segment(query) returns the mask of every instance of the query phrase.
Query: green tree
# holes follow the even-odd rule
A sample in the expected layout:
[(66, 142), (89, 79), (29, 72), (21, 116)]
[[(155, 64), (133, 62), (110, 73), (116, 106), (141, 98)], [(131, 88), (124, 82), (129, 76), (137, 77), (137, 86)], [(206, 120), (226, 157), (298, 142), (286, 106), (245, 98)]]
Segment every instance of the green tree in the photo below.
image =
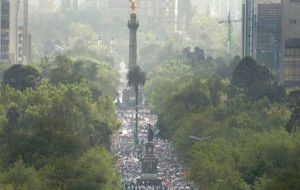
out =
[[(72, 189), (117, 189), (119, 182), (114, 170), (112, 166), (114, 165), (114, 158), (103, 148), (95, 149), (87, 162), (82, 163), (84, 158), (88, 151), (92, 151), (96, 147), (100, 146), (109, 148), (110, 144), (110, 138), (113, 132), (119, 125), (115, 114), (114, 105), (111, 98), (101, 96), (98, 100), (94, 100), (88, 85), (84, 83), (76, 84), (66, 84), (52, 85), (46, 82), (44, 82), (35, 89), (29, 88), (21, 91), (8, 87), (0, 89), (0, 189), (11, 190), (18, 190), (45, 189), (46, 186), (48, 190)], [(92, 164), (92, 157), (96, 159)], [(17, 118), (17, 126), (15, 121)]]
[(118, 85), (118, 79), (119, 75), (114, 66), (110, 65), (107, 61), (98, 61), (94, 59), (85, 57), (77, 58), (74, 62), (74, 60), (68, 57), (64, 56), (57, 56), (54, 61), (50, 64), (52, 67), (49, 72), (50, 73), (48, 77), (51, 83), (55, 85), (61, 84), (75, 84), (79, 83), (84, 82), (89, 86), (92, 91), (93, 97), (96, 101), (101, 95), (115, 97), (117, 94), (116, 90)]
[(24, 163), (20, 160), (16, 162), (15, 162), (11, 168), (10, 167), (9, 171), (0, 177), (0, 188), (4, 190), (40, 190), (44, 189), (44, 186), (42, 178), (36, 169), (30, 167), (26, 167)]
[(223, 59), (221, 59), (217, 60), (218, 64), (217, 62), (216, 74), (217, 74), (224, 78), (231, 78), (232, 76), (232, 74), (234, 70), (241, 61), (241, 58), (239, 56), (235, 56), (229, 63), (225, 63), (224, 64)]
[(147, 76), (146, 78), (146, 74), (144, 71), (143, 72), (139, 66), (135, 66), (131, 68), (130, 69), (127, 74), (128, 84), (129, 87), (133, 87), (135, 94), (135, 102), (136, 112), (136, 116), (135, 121), (136, 119), (135, 130), (135, 140), (137, 144), (138, 142), (138, 114), (139, 108), (138, 110), (139, 98), (139, 87), (144, 86), (146, 82)]
[(9, 69), (4, 72), (3, 79), (3, 83), (4, 85), (8, 85), (16, 89), (20, 90), (24, 90), (27, 88), (35, 88), (39, 85), (41, 80), (41, 76), (38, 70), (31, 66), (26, 66), (18, 64), (11, 66)]
[(167, 106), (169, 99), (184, 89), (189, 84), (192, 79), (193, 75), (193, 71), (191, 67), (181, 62), (174, 61), (170, 61), (155, 68), (149, 75), (147, 83), (145, 87), (145, 93), (151, 104), (152, 104), (153, 110), (157, 115), (164, 113), (164, 110)]
[(229, 97), (233, 97), (243, 92), (248, 100), (257, 100), (264, 97), (268, 97), (271, 100), (277, 101), (282, 99), (285, 94), (284, 90), (277, 82), (267, 67), (263, 65), (259, 65), (252, 57), (246, 57), (238, 64), (233, 73), (229, 91)]
[(293, 133), (291, 132), (296, 132), (298, 127), (300, 127), (300, 90), (295, 90), (297, 91), (292, 91), (288, 96), (288, 104), (291, 111), (291, 114), (290, 119), (286, 125), (285, 127), (288, 132)]

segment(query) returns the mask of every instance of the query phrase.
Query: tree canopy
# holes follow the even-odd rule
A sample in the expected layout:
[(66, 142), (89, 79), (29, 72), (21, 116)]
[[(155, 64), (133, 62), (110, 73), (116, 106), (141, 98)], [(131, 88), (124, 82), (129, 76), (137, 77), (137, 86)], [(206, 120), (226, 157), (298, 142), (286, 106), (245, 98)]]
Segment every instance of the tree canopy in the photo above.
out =
[(50, 190), (84, 190), (88, 189), (95, 190), (101, 189), (114, 190), (120, 189), (120, 181), (113, 166), (116, 160), (113, 155), (109, 152), (111, 135), (118, 128), (120, 124), (115, 113), (113, 99), (118, 75), (114, 74), (113, 67), (109, 67), (106, 63), (83, 59), (74, 60), (64, 56), (59, 56), (53, 59), (43, 58), (38, 68), (42, 70), (41, 75), (38, 70), (32, 66), (14, 65), (4, 72), (3, 85), (0, 90), (0, 189), (9, 190), (41, 190), (46, 188)]
[(257, 100), (265, 96), (272, 100), (280, 100), (284, 95), (283, 88), (279, 86), (279, 85), (267, 67), (263, 65), (259, 65), (252, 57), (245, 57), (236, 67), (234, 71), (233, 71), (229, 94), (234, 97), (238, 94), (243, 93), (247, 99), (253, 100)]
[[(184, 59), (173, 59), (154, 68), (149, 75), (149, 80), (145, 88), (154, 112), (158, 115), (158, 121), (159, 135), (172, 141), (180, 160), (184, 162), (188, 178), (204, 189), (260, 189), (264, 190), (271, 189), (296, 189), (300, 188), (297, 178), (299, 178), (299, 164), (297, 160), (299, 132), (297, 130), (299, 122), (298, 117), (299, 91), (291, 92), (286, 98), (284, 89), (276, 80), (266, 66), (258, 64), (252, 57), (247, 57), (242, 60), (236, 57), (229, 61), (218, 59), (214, 60), (204, 59), (196, 67), (191, 63), (193, 51), (184, 49)], [(221, 72), (221, 67), (227, 68), (227, 72)], [(197, 137), (204, 140), (197, 140), (191, 136)]]
[(27, 88), (36, 88), (39, 84), (41, 80), (41, 75), (38, 70), (31, 66), (27, 66), (18, 64), (12, 66), (4, 72), (3, 77), (3, 83), (5, 86), (8, 85), (16, 89), (20, 90), (24, 90)]
[(144, 86), (146, 82), (146, 73), (142, 71), (140, 67), (138, 66), (134, 66), (134, 67), (130, 69), (127, 75), (128, 82), (128, 86), (131, 87), (137, 88), (141, 86)]

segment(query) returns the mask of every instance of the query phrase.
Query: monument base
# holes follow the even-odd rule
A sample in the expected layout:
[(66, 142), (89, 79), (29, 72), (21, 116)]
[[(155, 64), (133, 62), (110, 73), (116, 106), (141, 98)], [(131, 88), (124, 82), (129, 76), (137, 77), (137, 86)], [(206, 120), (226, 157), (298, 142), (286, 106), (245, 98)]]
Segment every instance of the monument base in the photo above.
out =
[(138, 178), (137, 181), (137, 185), (140, 186), (161, 186), (162, 184), (162, 180), (159, 178), (154, 178), (140, 177), (142, 178)]

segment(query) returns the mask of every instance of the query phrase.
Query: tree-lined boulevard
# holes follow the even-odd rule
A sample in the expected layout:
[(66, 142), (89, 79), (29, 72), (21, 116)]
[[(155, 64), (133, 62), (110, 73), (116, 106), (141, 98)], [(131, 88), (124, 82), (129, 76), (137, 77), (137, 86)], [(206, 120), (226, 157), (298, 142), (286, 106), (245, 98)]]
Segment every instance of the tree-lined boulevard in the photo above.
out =
[[(45, 1), (46, 7), (29, 12), (29, 28), (32, 33), (32, 63), (12, 65), (8, 62), (0, 62), (0, 190), (300, 190), (300, 131), (300, 90), (288, 88), (281, 82), (279, 70), (271, 65), (266, 65), (250, 56), (239, 56), (242, 48), (238, 29), (231, 30), (231, 20), (226, 21), (204, 14), (188, 0), (178, 0), (175, 7), (170, 0), (159, 5), (168, 8), (156, 10), (162, 14), (155, 15), (155, 7), (144, 12), (145, 8), (136, 1), (132, 0), (123, 8), (113, 6), (107, 10), (101, 9), (90, 2), (80, 7), (77, 3), (77, 8), (56, 9), (52, 1)], [(71, 1), (63, 1), (63, 6), (69, 6)], [(169, 7), (178, 10), (173, 13)]]
[[(112, 151), (117, 154), (118, 160), (117, 169), (121, 175), (121, 179), (124, 185), (124, 189), (131, 189), (130, 186), (134, 187), (137, 189), (153, 189), (150, 187), (142, 186), (136, 187), (136, 179), (141, 176), (141, 165), (140, 161), (141, 155), (144, 150), (143, 146), (147, 143), (147, 129), (148, 125), (155, 126), (156, 120), (157, 119), (155, 115), (149, 114), (149, 110), (142, 110), (144, 114), (141, 114), (140, 118), (139, 127), (139, 139), (141, 143), (139, 146), (140, 151), (136, 151), (136, 147), (134, 139), (134, 135), (135, 131), (134, 127), (135, 119), (135, 114), (133, 109), (128, 109), (126, 110), (119, 110), (118, 112), (119, 118), (122, 122), (122, 126), (113, 138), (112, 147)], [(163, 189), (177, 190), (178, 189), (186, 190), (195, 189), (199, 189), (194, 187), (194, 188), (186, 181), (185, 176), (185, 172), (175, 154), (174, 149), (170, 142), (161, 139), (156, 137), (154, 141), (155, 145), (155, 151), (158, 158), (158, 175), (163, 181)], [(153, 131), (157, 131), (156, 127)]]

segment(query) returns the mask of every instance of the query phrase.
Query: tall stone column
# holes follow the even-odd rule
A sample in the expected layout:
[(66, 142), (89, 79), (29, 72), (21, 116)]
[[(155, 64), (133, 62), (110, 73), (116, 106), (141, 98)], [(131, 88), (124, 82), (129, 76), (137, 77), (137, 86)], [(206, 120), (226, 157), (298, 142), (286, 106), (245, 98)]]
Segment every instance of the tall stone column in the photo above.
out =
[(137, 32), (139, 25), (139, 21), (138, 23), (137, 17), (135, 13), (131, 13), (130, 18), (130, 20), (128, 22), (128, 27), (130, 31), (129, 49), (129, 69), (137, 65)]

